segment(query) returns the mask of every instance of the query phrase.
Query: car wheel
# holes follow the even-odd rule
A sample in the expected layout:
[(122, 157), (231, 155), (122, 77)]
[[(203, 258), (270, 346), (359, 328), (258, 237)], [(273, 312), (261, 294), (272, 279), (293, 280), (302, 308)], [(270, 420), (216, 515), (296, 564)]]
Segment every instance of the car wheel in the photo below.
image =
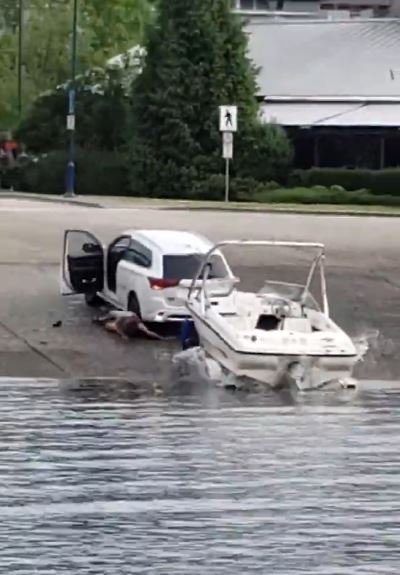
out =
[(131, 293), (129, 296), (128, 305), (128, 311), (135, 313), (139, 318), (143, 317), (141, 315), (140, 305), (137, 297), (135, 293)]
[(101, 299), (97, 294), (92, 292), (89, 292), (84, 294), (86, 304), (91, 307), (97, 307), (101, 305), (102, 304), (102, 300)]

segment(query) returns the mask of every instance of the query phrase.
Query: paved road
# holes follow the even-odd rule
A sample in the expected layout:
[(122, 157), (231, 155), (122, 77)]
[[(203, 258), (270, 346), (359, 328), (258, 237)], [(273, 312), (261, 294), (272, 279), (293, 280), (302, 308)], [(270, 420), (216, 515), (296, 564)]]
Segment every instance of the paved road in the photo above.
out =
[[(7, 199), (0, 200), (0, 374), (10, 376), (53, 377), (93, 377), (97, 376), (122, 377), (148, 382), (168, 377), (173, 346), (142, 341), (125, 344), (91, 325), (89, 312), (78, 297), (62, 299), (58, 293), (58, 264), (60, 257), (63, 229), (68, 228), (90, 229), (106, 242), (125, 228), (170, 228), (196, 230), (215, 240), (226, 238), (276, 239), (322, 241), (328, 248), (328, 276), (333, 314), (342, 325), (356, 336), (369, 333), (372, 349), (358, 371), (363, 378), (400, 378), (400, 364), (396, 357), (400, 336), (398, 304), (400, 285), (400, 273), (397, 262), (400, 233), (399, 220), (392, 218), (326, 216), (165, 210), (145, 208), (131, 209), (101, 209)], [(302, 255), (297, 253), (265, 254), (259, 248), (231, 254), (233, 265), (247, 287), (255, 287), (266, 274), (297, 279), (304, 271)], [(52, 324), (60, 319), (64, 322), (60, 328), (53, 328)]]

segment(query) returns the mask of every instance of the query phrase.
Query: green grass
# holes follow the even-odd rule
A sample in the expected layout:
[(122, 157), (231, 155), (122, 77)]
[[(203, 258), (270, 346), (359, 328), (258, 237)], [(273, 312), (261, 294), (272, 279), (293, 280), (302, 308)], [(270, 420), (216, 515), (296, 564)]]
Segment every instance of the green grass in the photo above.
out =
[(156, 207), (176, 208), (220, 210), (245, 210), (265, 212), (279, 212), (342, 213), (382, 213), (394, 215), (400, 215), (400, 206), (385, 206), (377, 204), (366, 205), (330, 204), (287, 202), (262, 203), (258, 202), (228, 202), (230, 203), (211, 201), (184, 200), (153, 199), (129, 197), (90, 197), (84, 196), (83, 199), (95, 202), (110, 208), (115, 207)]
[[(285, 189), (268, 192), (268, 196), (272, 194), (273, 203), (263, 202), (237, 202), (209, 201), (146, 198), (119, 196), (80, 196), (75, 199), (112, 208), (126, 208), (145, 207), (179, 209), (191, 209), (230, 210), (263, 212), (324, 213), (363, 214), (375, 214), (400, 215), (400, 205), (395, 206), (373, 203), (365, 205), (329, 203), (325, 196), (324, 203), (312, 202), (313, 197), (307, 196), (307, 204), (300, 201), (288, 201), (291, 197), (296, 198), (296, 193), (303, 194), (304, 188), (294, 188), (289, 190)], [(36, 199), (47, 199), (45, 195), (33, 194)], [(378, 202), (380, 196), (373, 196), (373, 200)], [(285, 201), (278, 201), (282, 197), (279, 193), (283, 194)], [(57, 197), (52, 195), (47, 197), (53, 200)], [(345, 192), (349, 195), (353, 192)], [(60, 194), (60, 199), (64, 198)], [(304, 196), (299, 199), (304, 200)]]
[[(383, 203), (379, 204), (380, 197), (372, 195), (366, 191), (338, 193), (328, 189), (322, 191), (308, 188), (283, 188), (277, 190), (260, 192), (256, 201), (231, 202), (227, 205), (224, 201), (177, 200), (150, 198), (122, 197), (86, 196), (82, 198), (110, 207), (116, 206), (121, 207), (147, 206), (172, 208), (205, 209), (221, 210), (225, 209), (236, 210), (269, 211), (337, 212), (380, 213), (400, 214), (400, 205), (390, 205), (390, 198), (382, 197)], [(353, 198), (360, 202), (350, 202)], [(343, 197), (344, 201), (340, 201)]]

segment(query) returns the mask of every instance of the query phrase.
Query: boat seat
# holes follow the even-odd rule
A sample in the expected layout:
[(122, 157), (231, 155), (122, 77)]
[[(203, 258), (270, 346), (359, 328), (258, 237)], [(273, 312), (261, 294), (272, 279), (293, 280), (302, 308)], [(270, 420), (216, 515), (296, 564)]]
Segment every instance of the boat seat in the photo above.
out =
[[(238, 305), (237, 310), (237, 322), (230, 322), (237, 325), (237, 329), (247, 331), (255, 329), (259, 318), (262, 312), (262, 302), (253, 298), (254, 297), (246, 298), (245, 298), (243, 293), (241, 299)], [(248, 307), (250, 303), (251, 307)]]
[(312, 327), (310, 321), (306, 317), (298, 318), (294, 318), (290, 317), (285, 319), (283, 323), (282, 329), (286, 331), (298, 332), (307, 333), (312, 333)]

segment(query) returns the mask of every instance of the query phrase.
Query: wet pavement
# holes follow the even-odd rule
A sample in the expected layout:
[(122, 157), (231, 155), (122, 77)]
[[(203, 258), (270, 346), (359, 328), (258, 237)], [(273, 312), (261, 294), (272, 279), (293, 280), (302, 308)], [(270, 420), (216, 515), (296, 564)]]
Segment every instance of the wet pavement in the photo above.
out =
[[(47, 203), (0, 199), (0, 375), (16, 377), (118, 377), (135, 381), (168, 382), (171, 358), (178, 346), (144, 341), (125, 343), (90, 323), (94, 311), (86, 309), (81, 297), (60, 298), (58, 281), (64, 228), (90, 229), (106, 242), (125, 229), (137, 229), (142, 227), (188, 229), (203, 233), (214, 240), (242, 237), (257, 239), (310, 240), (325, 242), (328, 250), (327, 267), (328, 286), (333, 318), (354, 337), (367, 336), (370, 341), (370, 352), (356, 374), (363, 378), (400, 379), (400, 363), (397, 359), (400, 336), (398, 305), (400, 285), (400, 271), (397, 264), (400, 235), (397, 219), (238, 213), (188, 212), (146, 208), (128, 209), (99, 209)], [(259, 249), (231, 252), (229, 260), (246, 289), (258, 288), (266, 277), (291, 280), (304, 279), (306, 270), (304, 259), (299, 253), (265, 252)]]

